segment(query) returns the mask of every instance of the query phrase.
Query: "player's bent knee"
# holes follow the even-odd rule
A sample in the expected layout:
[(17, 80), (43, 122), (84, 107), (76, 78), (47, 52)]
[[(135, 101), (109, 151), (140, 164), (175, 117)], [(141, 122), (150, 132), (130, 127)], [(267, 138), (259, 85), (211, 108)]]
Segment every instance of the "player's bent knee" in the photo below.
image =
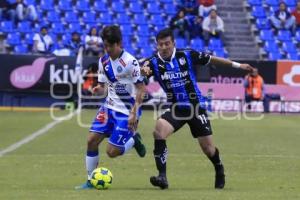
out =
[(110, 158), (114, 158), (121, 155), (122, 151), (121, 153), (121, 150), (111, 145), (110, 144), (107, 148), (106, 152), (107, 154)]
[(87, 141), (87, 145), (89, 149), (93, 149), (98, 148), (98, 143), (96, 139), (92, 137), (89, 137)]
[(106, 152), (108, 156), (108, 157), (113, 158), (114, 158), (120, 155), (115, 151), (113, 150), (107, 150)]
[(167, 138), (164, 136), (165, 135), (160, 132), (154, 131), (153, 134), (154, 138), (158, 140), (162, 140)]
[(209, 144), (202, 144), (201, 147), (203, 152), (208, 156), (213, 156), (215, 152), (215, 147), (213, 145)]
[(153, 134), (155, 139), (166, 139), (174, 130), (174, 129), (168, 122), (163, 119), (159, 119), (156, 124), (155, 130), (154, 130)]

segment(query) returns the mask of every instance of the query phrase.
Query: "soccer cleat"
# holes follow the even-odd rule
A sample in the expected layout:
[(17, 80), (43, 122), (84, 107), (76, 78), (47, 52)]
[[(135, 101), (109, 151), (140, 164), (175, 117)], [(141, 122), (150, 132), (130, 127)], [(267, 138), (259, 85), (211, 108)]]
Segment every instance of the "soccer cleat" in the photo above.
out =
[(142, 142), (141, 135), (138, 133), (137, 133), (133, 136), (134, 142), (134, 147), (137, 152), (137, 153), (140, 157), (144, 157), (146, 154), (146, 150), (145, 146)]
[(161, 188), (162, 189), (168, 189), (168, 182), (166, 177), (162, 176), (152, 176), (151, 178), (150, 176), (150, 181), (153, 186), (156, 186)]
[(220, 166), (216, 167), (215, 183), (215, 189), (223, 189), (225, 185), (225, 178), (224, 169), (223, 165), (218, 165)]
[(88, 180), (83, 184), (75, 187), (76, 190), (83, 190), (94, 189), (94, 188), (90, 181)]

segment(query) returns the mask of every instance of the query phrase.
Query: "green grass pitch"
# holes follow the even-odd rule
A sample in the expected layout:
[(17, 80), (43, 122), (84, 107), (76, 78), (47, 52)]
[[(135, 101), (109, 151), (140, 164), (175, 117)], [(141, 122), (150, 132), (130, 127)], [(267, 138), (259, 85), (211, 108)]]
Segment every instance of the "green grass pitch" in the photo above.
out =
[[(88, 127), (96, 112), (95, 110), (88, 110), (50, 129), (47, 133), (24, 145), (12, 152), (0, 157), (0, 199), (7, 200), (56, 200), (60, 199), (69, 200), (99, 199), (104, 200), (146, 200), (151, 199), (178, 200), (183, 199), (194, 200), (285, 200), (300, 199), (300, 134), (299, 129), (300, 115), (267, 115), (261, 120), (230, 120), (218, 119), (211, 121), (214, 132), (214, 142), (219, 147), (223, 161), (225, 165), (227, 182), (224, 190), (217, 190), (213, 189), (214, 179), (214, 173), (212, 165), (200, 150), (197, 141), (193, 139), (186, 126), (168, 139), (169, 156), (167, 169), (170, 188), (164, 191), (152, 187), (149, 182), (149, 176), (157, 174), (152, 152), (153, 146), (152, 132), (155, 123), (152, 112), (145, 111), (139, 125), (139, 130), (147, 147), (147, 154), (145, 158), (139, 158), (133, 149), (127, 155), (114, 159), (108, 158), (105, 153), (106, 140), (100, 148), (100, 165), (109, 168), (114, 176), (112, 187), (104, 191), (93, 190), (85, 191), (74, 191), (75, 186), (84, 182), (86, 177), (85, 166), (84, 162)], [(0, 151), (17, 142), (23, 138), (42, 128), (52, 121), (48, 112), (0, 112)], [(88, 126), (84, 127), (78, 126), (78, 121)], [(65, 114), (62, 110), (56, 114)]]

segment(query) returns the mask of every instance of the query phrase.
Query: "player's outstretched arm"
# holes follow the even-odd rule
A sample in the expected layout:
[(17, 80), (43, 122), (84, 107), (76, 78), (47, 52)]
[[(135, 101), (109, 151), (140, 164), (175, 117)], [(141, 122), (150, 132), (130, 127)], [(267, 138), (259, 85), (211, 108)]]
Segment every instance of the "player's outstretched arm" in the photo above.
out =
[(137, 114), (138, 110), (141, 105), (142, 104), (145, 92), (145, 84), (143, 82), (135, 84), (136, 90), (136, 98), (135, 103), (133, 107), (130, 112), (128, 123), (128, 128), (133, 131), (135, 131), (137, 127)]
[(231, 67), (238, 68), (250, 71), (253, 71), (254, 69), (253, 67), (246, 63), (240, 63), (232, 61), (228, 59), (221, 58), (219, 57), (211, 56), (211, 58), (210, 63), (216, 66), (226, 66)]

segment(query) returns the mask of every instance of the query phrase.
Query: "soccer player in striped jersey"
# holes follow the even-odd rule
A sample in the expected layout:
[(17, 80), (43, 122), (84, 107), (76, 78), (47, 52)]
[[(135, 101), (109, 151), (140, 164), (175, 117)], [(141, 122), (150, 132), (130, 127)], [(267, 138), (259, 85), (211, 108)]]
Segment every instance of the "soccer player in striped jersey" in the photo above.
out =
[(217, 66), (222, 66), (234, 67), (249, 70), (254, 70), (249, 64), (242, 64), (225, 59), (212, 56), (189, 49), (176, 49), (173, 34), (170, 29), (163, 29), (156, 36), (157, 47), (158, 53), (149, 58), (145, 61), (141, 70), (142, 75), (150, 76), (153, 75), (165, 92), (170, 103), (170, 108), (157, 120), (154, 132), (154, 156), (159, 175), (150, 177), (150, 181), (152, 185), (164, 189), (168, 188), (168, 183), (166, 173), (166, 165), (168, 152), (166, 142), (167, 137), (178, 130), (186, 123), (189, 125), (193, 137), (197, 139), (202, 150), (213, 164), (215, 169), (215, 189), (223, 189), (225, 185), (225, 178), (224, 167), (221, 161), (219, 149), (214, 146), (212, 136), (212, 129), (206, 112), (204, 99), (197, 85), (195, 70), (196, 65), (206, 65), (210, 63)]
[(143, 99), (145, 88), (143, 78), (140, 73), (140, 67), (137, 59), (127, 52), (122, 49), (122, 37), (121, 32), (118, 26), (113, 25), (103, 28), (102, 37), (107, 54), (100, 58), (99, 63), (98, 86), (93, 90), (97, 93), (105, 93), (106, 89), (108, 94), (105, 103), (100, 107), (98, 112), (90, 129), (87, 143), (86, 166), (88, 177), (87, 182), (75, 188), (78, 189), (88, 189), (92, 188), (90, 181), (92, 171), (97, 167), (99, 159), (98, 145), (100, 145), (104, 138), (109, 137), (106, 153), (109, 157), (113, 158), (124, 154), (133, 147), (134, 147), (140, 157), (144, 157), (146, 153), (145, 147), (141, 142), (141, 137), (136, 131), (138, 120), (141, 114), (140, 106)]

